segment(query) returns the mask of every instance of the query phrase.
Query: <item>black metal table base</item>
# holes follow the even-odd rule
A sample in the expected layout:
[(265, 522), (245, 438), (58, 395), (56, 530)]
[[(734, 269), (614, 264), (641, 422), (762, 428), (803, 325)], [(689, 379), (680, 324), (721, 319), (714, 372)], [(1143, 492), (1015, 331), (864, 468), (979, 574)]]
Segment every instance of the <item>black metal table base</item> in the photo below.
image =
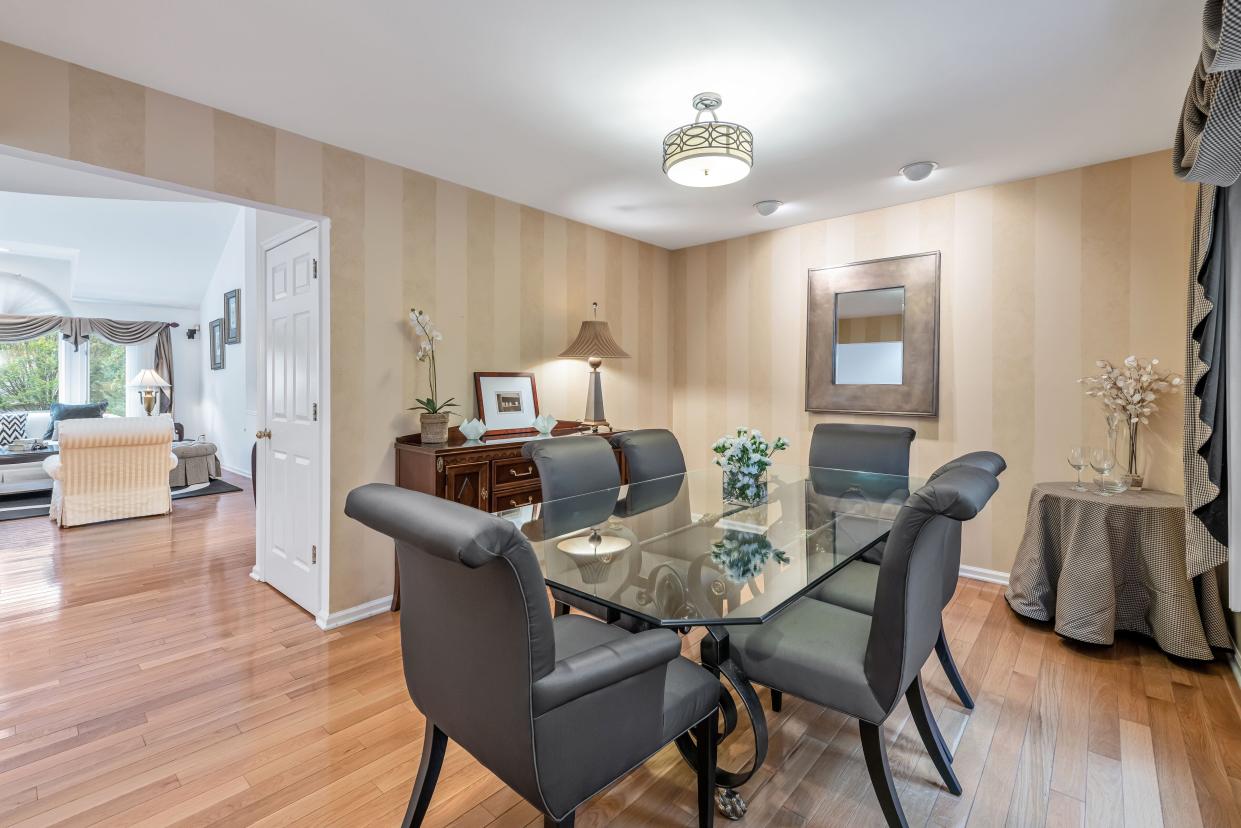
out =
[[(733, 687), (750, 722), (754, 740), (754, 757), (749, 767), (739, 771), (716, 767), (716, 805), (720, 814), (731, 820), (739, 820), (745, 815), (748, 805), (737, 789), (751, 778), (764, 761), (768, 747), (767, 723), (761, 703), (755, 690), (740, 668), (729, 656), (727, 631), (722, 628), (711, 628), (701, 644), (702, 665)], [(737, 729), (739, 709), (732, 696), (722, 682), (721, 687), (721, 717), (722, 729), (718, 738), (721, 743)], [(677, 739), (676, 744), (684, 760), (695, 768), (699, 748), (688, 732)]]

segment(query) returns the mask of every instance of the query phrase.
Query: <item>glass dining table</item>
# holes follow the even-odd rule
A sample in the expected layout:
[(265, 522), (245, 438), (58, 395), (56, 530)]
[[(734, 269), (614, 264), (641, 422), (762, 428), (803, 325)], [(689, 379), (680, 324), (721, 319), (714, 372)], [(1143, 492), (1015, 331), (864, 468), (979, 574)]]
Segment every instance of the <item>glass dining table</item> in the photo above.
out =
[[(630, 628), (667, 627), (686, 633), (697, 627), (705, 628), (700, 655), (702, 665), (734, 689), (722, 694), (721, 746), (737, 730), (742, 709), (749, 720), (755, 748), (745, 769), (717, 768), (717, 804), (722, 814), (737, 820), (745, 813), (746, 804), (737, 790), (763, 765), (769, 743), (766, 722), (758, 694), (729, 654), (729, 626), (767, 623), (851, 562), (882, 544), (902, 503), (924, 480), (909, 477), (794, 465), (774, 465), (768, 470), (765, 499), (755, 504), (725, 500), (722, 469), (714, 467), (496, 513), (516, 524), (531, 542), (548, 586), (601, 606), (610, 622), (625, 621)], [(676, 742), (683, 757), (692, 764), (698, 748), (687, 733)]]

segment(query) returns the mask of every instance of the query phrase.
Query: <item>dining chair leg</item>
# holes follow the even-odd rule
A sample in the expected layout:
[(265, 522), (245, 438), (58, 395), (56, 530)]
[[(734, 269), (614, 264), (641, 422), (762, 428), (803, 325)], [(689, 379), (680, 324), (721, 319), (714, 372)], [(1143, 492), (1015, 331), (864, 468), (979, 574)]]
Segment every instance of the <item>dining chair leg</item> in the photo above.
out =
[(547, 815), (544, 815), (544, 828), (573, 828), (575, 820), (575, 812), (572, 812), (563, 819), (558, 821)]
[(864, 756), (874, 790), (889, 828), (908, 828), (908, 824), (899, 801), (890, 768), (883, 736), (882, 726), (859, 720), (859, 725)]
[(715, 814), (715, 796), (716, 782), (715, 775), (717, 760), (718, 722), (719, 713), (717, 708), (694, 728), (694, 738), (698, 748), (697, 765), (698, 820), (699, 828), (712, 828)]
[(930, 708), (919, 676), (911, 684), (905, 694), (912, 716), (925, 746), (950, 793), (955, 796), (961, 794), (962, 788), (952, 768), (952, 755), (944, 740)]
[(416, 828), (421, 825), (428, 809), (441, 769), (445, 753), (447, 741), (446, 734), (432, 723), (428, 721), (425, 726), (422, 760), (413, 788), (406, 813), (402, 823), (402, 828)]
[(968, 709), (973, 709), (975, 704), (963, 681), (949, 647), (942, 626), (935, 645), (935, 650), (941, 664), (956, 694), (964, 707)]
[(782, 691), (772, 689), (770, 694), (771, 696), (771, 710), (776, 713), (781, 712), (783, 695)]

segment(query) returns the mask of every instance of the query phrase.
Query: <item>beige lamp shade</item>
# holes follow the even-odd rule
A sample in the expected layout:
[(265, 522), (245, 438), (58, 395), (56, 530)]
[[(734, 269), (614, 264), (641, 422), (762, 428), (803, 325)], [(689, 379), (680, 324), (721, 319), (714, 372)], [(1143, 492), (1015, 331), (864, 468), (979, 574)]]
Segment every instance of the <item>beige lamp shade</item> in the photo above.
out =
[(588, 320), (582, 322), (577, 338), (558, 356), (562, 358), (628, 358), (629, 356), (614, 339), (606, 321)]
[(171, 388), (170, 384), (163, 379), (157, 372), (152, 369), (142, 369), (130, 382), (128, 387), (139, 388)]

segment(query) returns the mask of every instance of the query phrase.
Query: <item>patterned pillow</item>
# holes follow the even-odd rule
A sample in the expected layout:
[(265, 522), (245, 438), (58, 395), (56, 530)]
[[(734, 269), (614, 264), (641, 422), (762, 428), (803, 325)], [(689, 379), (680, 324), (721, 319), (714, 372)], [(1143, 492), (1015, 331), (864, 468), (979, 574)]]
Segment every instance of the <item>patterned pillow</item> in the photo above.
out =
[(0, 413), (0, 446), (6, 446), (15, 441), (26, 438), (27, 412), (11, 412), (9, 413)]

